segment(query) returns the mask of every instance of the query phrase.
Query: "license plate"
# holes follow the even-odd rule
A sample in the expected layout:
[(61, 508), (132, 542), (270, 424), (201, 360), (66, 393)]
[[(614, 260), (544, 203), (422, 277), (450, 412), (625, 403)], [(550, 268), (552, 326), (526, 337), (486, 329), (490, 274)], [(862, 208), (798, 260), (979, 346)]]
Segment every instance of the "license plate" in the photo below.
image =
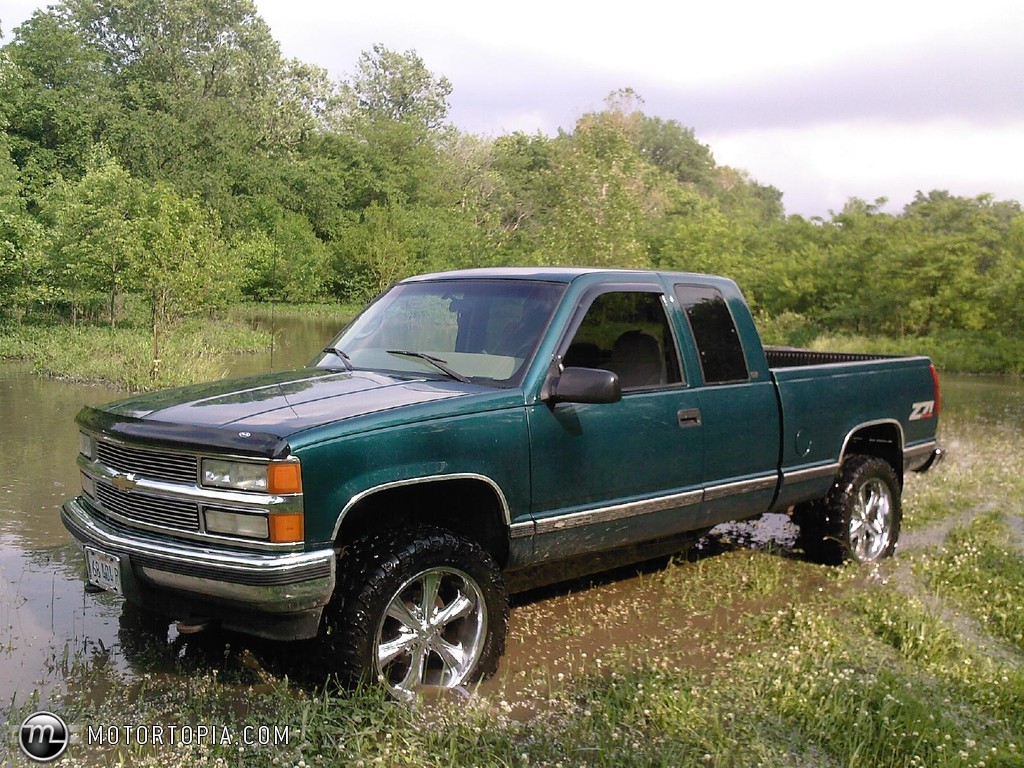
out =
[(100, 551), (86, 547), (85, 552), (89, 582), (106, 590), (122, 594), (120, 567), (120, 562), (118, 558)]

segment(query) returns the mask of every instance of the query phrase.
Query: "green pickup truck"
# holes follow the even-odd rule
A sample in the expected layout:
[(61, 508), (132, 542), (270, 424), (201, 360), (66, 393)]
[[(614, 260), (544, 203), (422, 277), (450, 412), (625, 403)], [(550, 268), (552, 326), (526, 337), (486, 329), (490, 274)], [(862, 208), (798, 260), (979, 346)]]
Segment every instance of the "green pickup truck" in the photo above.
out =
[(742, 294), (728, 279), (694, 274), (585, 269), (534, 268), (474, 270), (413, 277), (394, 285), (356, 317), (307, 368), (153, 393), (79, 413), (82, 494), (63, 505), (62, 521), (84, 551), (90, 588), (113, 590), (134, 604), (194, 626), (215, 623), (232, 630), (282, 640), (321, 636), (337, 670), (351, 678), (379, 679), (397, 697), (410, 697), (425, 686), (456, 687), (494, 672), (503, 651), (510, 591), (565, 563), (598, 570), (609, 553), (671, 551), (685, 534), (772, 511), (791, 513), (805, 540), (843, 558), (872, 562), (893, 554), (900, 528), (904, 473), (929, 469), (943, 454), (935, 439), (940, 402), (937, 371), (925, 357), (899, 358), (763, 348)]

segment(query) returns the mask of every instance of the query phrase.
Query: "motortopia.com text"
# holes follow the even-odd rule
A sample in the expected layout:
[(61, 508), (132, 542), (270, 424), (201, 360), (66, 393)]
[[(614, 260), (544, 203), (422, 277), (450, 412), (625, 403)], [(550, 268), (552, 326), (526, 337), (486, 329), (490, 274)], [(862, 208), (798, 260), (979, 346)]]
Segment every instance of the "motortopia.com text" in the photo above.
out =
[(80, 737), (85, 745), (102, 747), (143, 745), (148, 746), (230, 746), (234, 745), (249, 746), (288, 745), (290, 736), (290, 726), (265, 726), (247, 725), (236, 731), (229, 726), (209, 724), (192, 725), (156, 724), (136, 725), (88, 725), (80, 730)]

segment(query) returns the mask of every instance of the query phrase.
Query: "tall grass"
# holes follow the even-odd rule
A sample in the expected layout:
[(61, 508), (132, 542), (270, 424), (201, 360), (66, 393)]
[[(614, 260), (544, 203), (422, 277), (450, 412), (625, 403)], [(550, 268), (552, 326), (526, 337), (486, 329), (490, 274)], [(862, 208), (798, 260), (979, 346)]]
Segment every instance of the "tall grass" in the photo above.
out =
[(269, 335), (252, 329), (240, 322), (190, 320), (162, 337), (157, 376), (153, 378), (152, 339), (148, 329), (126, 325), (114, 329), (101, 325), (11, 325), (0, 330), (0, 359), (18, 359), (30, 361), (34, 371), (42, 375), (76, 381), (103, 383), (132, 392), (184, 385), (223, 377), (227, 373), (230, 355), (264, 349), (269, 342)]
[(315, 318), (338, 319), (340, 324), (349, 320), (363, 309), (363, 304), (347, 302), (331, 303), (289, 303), (275, 304), (268, 302), (244, 302), (232, 306), (227, 315), (232, 318), (246, 320), (266, 317), (272, 313), (283, 318)]
[(897, 355), (928, 355), (943, 372), (1024, 374), (1024, 342), (1018, 336), (987, 331), (946, 331), (920, 336), (897, 337), (862, 335), (848, 332), (828, 331), (815, 326), (804, 317), (787, 311), (775, 317), (759, 316), (756, 322), (766, 344), (797, 346), (823, 351), (869, 353)]

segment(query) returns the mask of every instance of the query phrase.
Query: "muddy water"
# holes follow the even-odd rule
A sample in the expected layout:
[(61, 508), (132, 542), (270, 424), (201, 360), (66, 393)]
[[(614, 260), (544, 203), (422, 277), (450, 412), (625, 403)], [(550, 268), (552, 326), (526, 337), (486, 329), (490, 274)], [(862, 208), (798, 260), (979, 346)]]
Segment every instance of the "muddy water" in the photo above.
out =
[[(24, 365), (0, 363), (0, 434), (4, 438), (0, 480), (0, 701), (21, 705), (37, 695), (44, 704), (60, 691), (69, 666), (77, 660), (107, 666), (129, 677), (150, 673), (182, 674), (182, 658), (200, 667), (224, 664), (226, 644), (232, 645), (232, 657), (247, 665), (254, 654), (263, 660), (274, 651), (240, 638), (215, 635), (198, 642), (177, 636), (173, 628), (145, 627), (111, 595), (85, 593), (81, 557), (58, 520), (61, 501), (77, 492), (79, 482), (75, 462), (78, 435), (72, 417), (84, 405), (104, 403), (119, 394), (106, 388), (46, 380), (33, 376)], [(635, 637), (651, 591), (651, 575), (632, 570), (584, 590), (581, 584), (530, 596), (513, 610), (508, 653), (503, 666), (504, 674), (514, 677), (541, 658), (551, 658), (554, 671), (569, 658), (606, 653)], [(961, 420), (1006, 424), (1024, 436), (1024, 383), (1019, 380), (946, 376), (943, 382), (947, 416)], [(304, 365), (334, 334), (339, 323), (331, 319), (274, 320), (275, 349), (238, 359), (233, 371), (235, 375)], [(792, 545), (793, 531), (783, 516), (767, 516), (764, 521), (718, 531), (718, 538), (751, 547), (770, 547), (783, 550)], [(573, 621), (596, 613), (608, 616), (601, 631), (574, 635)], [(645, 635), (658, 632), (657, 623), (641, 623)], [(258, 322), (269, 329), (269, 315)]]
[[(59, 687), (69, 665), (76, 659), (105, 664), (130, 675), (141, 670), (131, 659), (139, 650), (131, 636), (137, 628), (130, 617), (122, 617), (122, 602), (109, 594), (86, 594), (81, 554), (69, 538), (59, 519), (59, 507), (66, 498), (77, 494), (80, 481), (75, 461), (78, 449), (78, 431), (73, 418), (83, 406), (103, 404), (124, 394), (104, 387), (67, 383), (34, 376), (25, 364), (0, 363), (0, 433), (3, 449), (0, 476), (0, 702), (22, 704), (36, 691), (44, 704)], [(283, 320), (268, 315), (255, 320), (255, 326), (275, 330), (275, 349), (235, 359), (232, 376), (302, 366), (337, 332), (339, 321), (318, 319)]]
[(36, 377), (23, 365), (0, 364), (0, 433), (4, 450), (0, 475), (0, 696), (9, 701), (16, 695), (20, 701), (34, 689), (46, 693), (61, 674), (59, 668), (66, 652), (91, 656), (105, 653), (113, 644), (120, 606), (108, 597), (85, 595), (78, 550), (71, 545), (59, 518), (59, 505), (79, 487), (79, 474), (75, 465), (78, 441), (73, 416), (83, 405), (103, 403), (117, 394), (105, 388), (66, 384)]
[(231, 366), (230, 375), (237, 376), (274, 370), (283, 370), (302, 367), (309, 363), (339, 331), (343, 324), (341, 320), (317, 317), (285, 318), (277, 317), (271, 311), (255, 316), (252, 322), (253, 327), (273, 333), (273, 343), (260, 353), (238, 357)]

